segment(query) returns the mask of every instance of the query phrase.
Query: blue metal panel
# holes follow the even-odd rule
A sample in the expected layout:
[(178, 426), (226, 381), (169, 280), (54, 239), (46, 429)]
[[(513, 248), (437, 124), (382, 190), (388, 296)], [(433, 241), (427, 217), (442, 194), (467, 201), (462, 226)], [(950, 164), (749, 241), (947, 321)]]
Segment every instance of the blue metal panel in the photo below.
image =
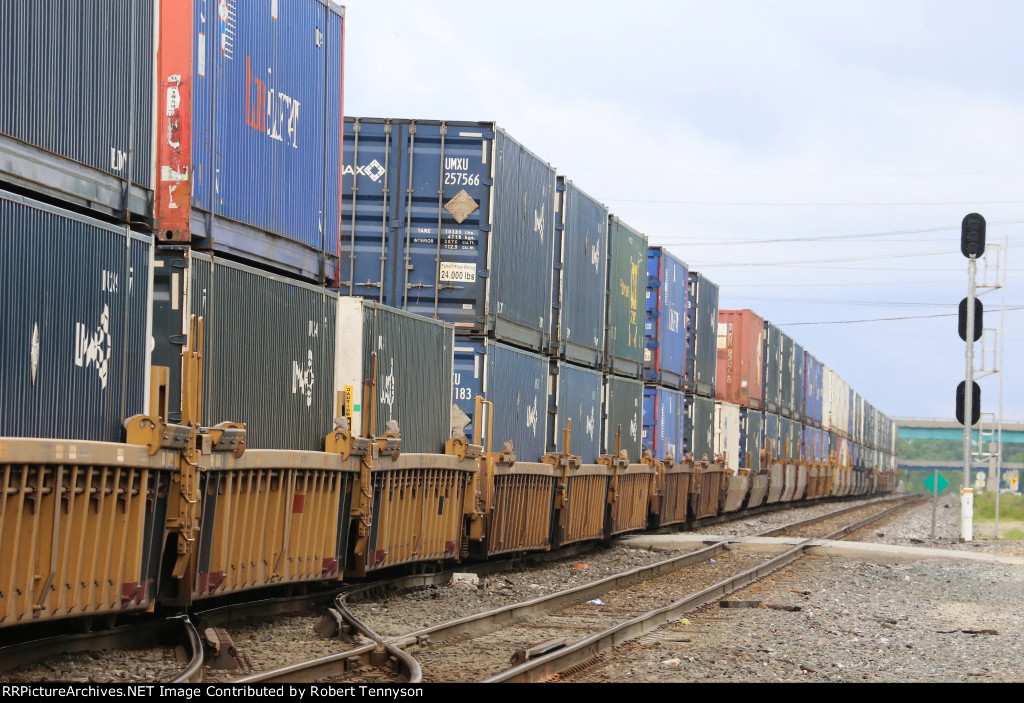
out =
[(808, 352), (805, 352), (804, 361), (804, 404), (803, 417), (805, 424), (812, 424), (816, 427), (821, 427), (823, 408), (823, 399), (822, 392), (823, 388), (824, 368), (822, 363)]
[[(341, 293), (370, 298), (404, 309), (455, 323), (461, 333), (489, 334), (501, 340), (538, 350), (547, 348), (551, 309), (551, 275), (553, 251), (555, 171), (491, 123), (348, 118), (343, 184)], [(523, 255), (529, 256), (530, 266), (523, 266)]]
[(688, 328), (686, 323), (689, 285), (686, 264), (661, 247), (648, 247), (645, 340), (645, 379), (650, 383), (656, 383), (675, 389), (682, 389), (687, 358)]
[(583, 463), (593, 463), (599, 457), (601, 448), (602, 376), (600, 372), (559, 361), (552, 363), (554, 392), (549, 396), (554, 416), (550, 428), (549, 449), (558, 454), (563, 450), (563, 431), (572, 419), (571, 455), (581, 456)]
[(643, 418), (644, 436), (644, 446), (651, 451), (656, 459), (663, 460), (670, 456), (677, 462), (682, 461), (684, 449), (684, 441), (683, 437), (685, 410), (684, 394), (679, 391), (658, 387), (646, 387), (644, 391), (644, 414)]
[(717, 365), (718, 286), (698, 272), (690, 271), (689, 276), (690, 294), (687, 303), (687, 317), (689, 330), (686, 386), (687, 390), (709, 398), (714, 396)]
[[(338, 232), (338, 162), (341, 151), (341, 85), (343, 20), (341, 7), (314, 0), (275, 3), (195, 0), (193, 118), (193, 205), (204, 212), (246, 224), (317, 251), (336, 255)], [(214, 247), (246, 252), (246, 235), (229, 227), (219, 228), (215, 221), (212, 231), (203, 232)], [(288, 241), (278, 246), (289, 250)], [(273, 250), (266, 255), (273, 262)]]
[(8, 2), (0, 4), (0, 36), (4, 37), (4, 48), (0, 56), (0, 133), (46, 151), (149, 188), (153, 179), (152, 138), (154, 62), (153, 33), (155, 4), (147, 0), (97, 0), (66, 3)]
[(518, 461), (538, 462), (546, 452), (547, 432), (547, 397), (549, 362), (542, 356), (487, 340), (474, 342), (458, 341), (455, 348), (455, 371), (453, 379), (453, 401), (472, 421), (464, 430), (472, 441), (474, 434), (475, 398), (479, 394), (494, 404), (492, 449), (500, 452), (505, 441), (512, 441)]
[(606, 207), (579, 189), (563, 177), (558, 176), (559, 202), (556, 218), (560, 233), (560, 245), (555, 252), (555, 265), (559, 272), (554, 303), (555, 315), (552, 338), (557, 343), (560, 354), (570, 361), (596, 368), (603, 366), (607, 279), (608, 211)]
[(120, 442), (124, 417), (149, 411), (146, 403), (149, 368), (149, 329), (151, 296), (150, 239), (107, 224), (22, 197), (0, 192), (0, 294), (8, 307), (0, 319), (0, 436), (56, 438)]

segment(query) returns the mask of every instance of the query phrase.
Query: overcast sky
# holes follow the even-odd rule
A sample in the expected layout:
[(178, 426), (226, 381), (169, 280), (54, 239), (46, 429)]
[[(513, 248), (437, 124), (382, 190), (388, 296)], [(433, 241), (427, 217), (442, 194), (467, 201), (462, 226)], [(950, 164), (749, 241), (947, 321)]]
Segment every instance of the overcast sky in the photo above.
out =
[[(346, 115), (493, 121), (625, 220), (720, 285), (721, 308), (750, 308), (781, 327), (889, 416), (953, 418), (955, 386), (965, 377), (964, 344), (956, 334), (956, 306), (967, 291), (967, 264), (959, 250), (961, 219), (975, 211), (987, 218), (989, 245), (1009, 240), (1006, 307), (1022, 306), (1024, 211), (1024, 6), (1019, 0), (804, 0), (780, 1), (581, 0), (494, 2), (402, 0), (346, 0)], [(1024, 419), (1024, 310), (1010, 310), (1005, 315), (1004, 419)], [(997, 376), (981, 381), (984, 412), (998, 412)], [(998, 327), (1001, 290), (984, 295), (987, 327)]]

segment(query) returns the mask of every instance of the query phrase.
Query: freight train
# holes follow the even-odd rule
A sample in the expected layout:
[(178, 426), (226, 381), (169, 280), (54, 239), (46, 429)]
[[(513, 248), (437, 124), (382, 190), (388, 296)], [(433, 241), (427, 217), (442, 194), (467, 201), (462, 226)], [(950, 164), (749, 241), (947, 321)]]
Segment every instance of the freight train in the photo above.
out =
[[(0, 64), (0, 89), (11, 92), (0, 117), (0, 286), (12, 305), (0, 322), (0, 627), (179, 607), (252, 590), (360, 578), (390, 570), (541, 550), (773, 504), (888, 491), (895, 486), (893, 423), (787, 335), (751, 311), (719, 311), (716, 285), (617, 217), (493, 123), (341, 117), (342, 9), (333, 3), (159, 3), (119, 0), (71, 7), (10, 6), (0, 11), (4, 37), (45, 22), (56, 49), (42, 56), (12, 44), (16, 60)], [(132, 51), (108, 55), (74, 86), (113, 98), (94, 105), (108, 145), (59, 129), (74, 116), (56, 113), (51, 123), (26, 118), (50, 110), (42, 81), (68, 79), (67, 51), (95, 52), (119, 26), (135, 37)], [(284, 37), (308, 37), (300, 48)]]

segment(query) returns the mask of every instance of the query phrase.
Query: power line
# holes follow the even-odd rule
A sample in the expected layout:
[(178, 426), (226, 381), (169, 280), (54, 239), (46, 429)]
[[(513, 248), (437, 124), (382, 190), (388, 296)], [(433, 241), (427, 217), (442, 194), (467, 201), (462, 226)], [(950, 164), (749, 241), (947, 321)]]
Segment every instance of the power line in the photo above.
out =
[(792, 266), (810, 264), (869, 261), (908, 258), (916, 258), (928, 256), (950, 255), (955, 254), (954, 250), (949, 249), (940, 251), (924, 252), (918, 252), (902, 254), (891, 254), (875, 256), (857, 257), (843, 257), (835, 258), (797, 261), (747, 262), (693, 262), (693, 266), (715, 267), (720, 266)]
[[(816, 325), (833, 324), (849, 324), (873, 322), (884, 321), (891, 321), (959, 316), (958, 313), (946, 313), (945, 314), (919, 315), (865, 319), (853, 320), (841, 320), (785, 323), (775, 323), (779, 326)], [(1024, 309), (1024, 306), (1006, 307), (1007, 312)]]
[(885, 207), (908, 206), (965, 206), (972, 207), (978, 205), (1001, 205), (1022, 204), (1024, 201), (1016, 200), (997, 200), (987, 201), (983, 200), (961, 201), (926, 202), (822, 202), (816, 203), (800, 202), (755, 202), (733, 201), (689, 201), (646, 199), (607, 198), (607, 202), (658, 204), (690, 205), (705, 206), (737, 206), (800, 207)]

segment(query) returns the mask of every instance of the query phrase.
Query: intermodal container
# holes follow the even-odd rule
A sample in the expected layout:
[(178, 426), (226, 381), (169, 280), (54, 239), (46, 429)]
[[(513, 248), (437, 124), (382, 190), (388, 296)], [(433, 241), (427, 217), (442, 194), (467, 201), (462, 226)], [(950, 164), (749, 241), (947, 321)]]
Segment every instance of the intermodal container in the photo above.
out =
[(799, 422), (801, 421), (804, 413), (805, 375), (805, 352), (804, 347), (794, 341), (793, 350), (793, 386), (792, 417)]
[(781, 330), (770, 322), (766, 320), (765, 325), (763, 363), (763, 376), (764, 382), (763, 391), (764, 409), (772, 413), (780, 413), (782, 404), (782, 380), (783, 346)]
[(551, 324), (556, 175), (551, 166), (539, 159), (493, 123), (347, 118), (343, 183), (340, 290), (343, 295), (363, 297), (404, 310), (454, 323), (459, 334), (486, 336), (539, 352), (547, 349)]
[(758, 473), (761, 469), (760, 454), (764, 420), (764, 412), (743, 407), (740, 418), (740, 444), (741, 448), (740, 463), (740, 468), (748, 470), (752, 474)]
[(646, 382), (659, 384), (672, 389), (683, 389), (687, 356), (688, 336), (687, 311), (689, 292), (687, 265), (662, 247), (648, 247), (644, 365)]
[(154, 41), (155, 3), (145, 0), (92, 1), (63, 3), (7, 2), (0, 5), (0, 35), (5, 39), (0, 58), (0, 179), (34, 191), (123, 217), (129, 211), (149, 218), (152, 213), (153, 147)]
[(686, 389), (701, 396), (714, 397), (717, 360), (718, 286), (701, 274), (692, 270), (689, 274), (689, 294), (687, 305), (689, 334), (688, 345)]
[(719, 310), (717, 350), (716, 399), (755, 409), (762, 408), (763, 370), (763, 358), (765, 327), (763, 319), (750, 310)]
[(181, 352), (184, 344), (198, 344), (198, 325), (191, 335), (190, 318), (203, 318), (203, 395), (201, 423), (210, 426), (223, 422), (245, 423), (247, 427), (247, 448), (322, 451), (325, 437), (333, 428), (337, 410), (334, 381), (337, 295), (324, 289), (183, 247), (159, 247), (155, 271), (154, 364), (172, 369), (168, 391), (171, 422), (181, 421)]
[(803, 423), (818, 428), (822, 428), (824, 365), (818, 359), (808, 352), (804, 354), (804, 400)]
[(741, 429), (740, 406), (722, 401), (714, 401), (714, 453), (715, 457), (725, 456), (724, 466), (737, 473), (741, 466), (741, 455), (745, 452), (741, 443)]
[(781, 459), (784, 455), (784, 449), (783, 440), (780, 423), (781, 419), (777, 413), (765, 411), (763, 421), (762, 439), (761, 443), (762, 447), (769, 450), (773, 459)]
[(781, 417), (779, 422), (781, 447), (783, 456), (790, 461), (798, 461), (800, 458), (800, 453), (802, 438), (802, 425), (798, 422), (786, 417)]
[(593, 368), (602, 368), (604, 351), (608, 232), (608, 208), (559, 175), (555, 214), (556, 222), (552, 308), (552, 346), (558, 356), (574, 363)]
[(692, 454), (694, 461), (714, 461), (715, 410), (713, 400), (692, 394), (685, 394), (686, 409), (684, 427), (684, 450)]
[(606, 362), (608, 372), (632, 378), (641, 378), (644, 364), (645, 336), (644, 311), (640, 309), (645, 305), (645, 283), (644, 276), (647, 254), (647, 238), (624, 223), (617, 217), (611, 216), (609, 222), (608, 295), (607, 301)]
[(296, 275), (321, 281), (331, 276), (336, 263), (339, 233), (339, 172), (342, 161), (343, 102), (342, 98), (344, 9), (330, 0), (303, 0), (260, 2), (181, 0), (160, 3), (157, 73), (156, 145), (157, 177), (155, 197), (157, 236), (163, 240), (188, 241)]
[(684, 451), (683, 433), (685, 414), (685, 400), (683, 392), (661, 387), (645, 387), (644, 392), (643, 431), (644, 446), (658, 460), (672, 459), (673, 463), (682, 462)]
[(601, 372), (560, 361), (552, 361), (549, 385), (549, 411), (551, 415), (548, 446), (550, 452), (561, 454), (565, 448), (564, 433), (571, 419), (572, 428), (570, 454), (581, 457), (582, 463), (594, 463), (601, 453), (601, 423), (603, 388), (603, 377)]
[(640, 460), (643, 440), (643, 411), (644, 387), (639, 380), (607, 375), (605, 377), (603, 438), (602, 451), (604, 455), (616, 456), (616, 435), (618, 435), (620, 451), (625, 451), (631, 461), (636, 462)]
[[(356, 298), (341, 297), (337, 299), (337, 357), (334, 380), (336, 393), (340, 398), (349, 399), (353, 407), (345, 406), (340, 414), (353, 418), (352, 427), (364, 435), (381, 436), (386, 432), (390, 421), (397, 422), (402, 440), (402, 451), (406, 453), (443, 453), (445, 442), (451, 435), (454, 327), (446, 323)], [(361, 360), (350, 350), (362, 348)], [(369, 426), (370, 414), (375, 418), (375, 425)], [(354, 404), (361, 404), (361, 413), (355, 409)]]
[[(469, 340), (459, 338), (455, 343), (453, 385), (453, 425), (463, 427), (467, 437), (472, 441), (476, 432), (475, 399), (478, 395), (493, 403), (492, 451), (502, 451), (504, 442), (511, 441), (518, 461), (539, 462), (546, 452), (549, 362), (544, 356), (488, 340)], [(487, 427), (480, 427), (485, 438)]]
[(122, 421), (133, 414), (148, 413), (152, 287), (151, 238), (20, 196), (0, 192), (0, 292), (8, 307), (0, 319), (0, 437), (28, 437), (118, 442), (122, 438)]
[(784, 333), (780, 333), (781, 341), (780, 392), (781, 399), (779, 406), (780, 414), (786, 417), (792, 417), (794, 413), (794, 394), (795, 344), (793, 339)]

